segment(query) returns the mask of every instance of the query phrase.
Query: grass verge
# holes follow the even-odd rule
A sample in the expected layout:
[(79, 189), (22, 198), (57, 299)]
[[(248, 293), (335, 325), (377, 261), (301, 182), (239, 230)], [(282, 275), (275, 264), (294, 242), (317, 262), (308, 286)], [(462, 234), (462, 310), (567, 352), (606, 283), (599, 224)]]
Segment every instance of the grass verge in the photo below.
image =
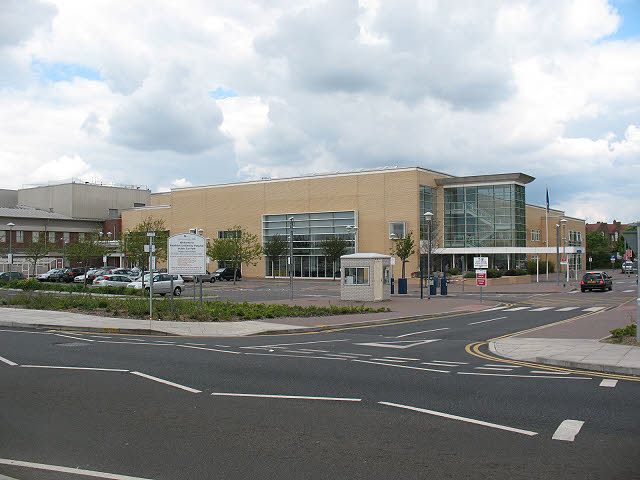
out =
[[(375, 308), (364, 306), (341, 306), (337, 305), (323, 306), (304, 306), (276, 304), (242, 303), (215, 301), (207, 301), (202, 304), (188, 300), (173, 301), (173, 311), (169, 299), (154, 300), (154, 319), (184, 321), (226, 321), (289, 317), (303, 317), (374, 313), (390, 311), (387, 307)], [(59, 296), (41, 295), (25, 293), (1, 300), (3, 304), (43, 310), (61, 310), (88, 313), (113, 317), (140, 318), (148, 318), (148, 300), (140, 298), (120, 298), (81, 296)]]

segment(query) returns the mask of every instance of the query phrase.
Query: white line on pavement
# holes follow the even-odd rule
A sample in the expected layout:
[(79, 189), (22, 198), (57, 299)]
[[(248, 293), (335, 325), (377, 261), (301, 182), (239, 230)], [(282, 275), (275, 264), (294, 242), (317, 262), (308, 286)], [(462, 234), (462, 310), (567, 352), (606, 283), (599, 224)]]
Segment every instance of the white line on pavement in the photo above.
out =
[(156, 377), (139, 372), (135, 371), (129, 372), (132, 374), (171, 386), (193, 393), (203, 393), (199, 390), (195, 389), (166, 380)]
[(194, 346), (206, 346), (206, 344), (198, 343), (185, 343), (185, 345)]
[(375, 361), (384, 362), (404, 363), (406, 363), (406, 361), (404, 360), (400, 360), (384, 358), (372, 358), (371, 360)]
[(511, 312), (523, 310), (530, 308), (531, 307), (514, 307), (516, 308), (512, 308), (504, 310), (502, 311), (504, 312)]
[(599, 386), (604, 387), (608, 387), (613, 388), (617, 385), (618, 381), (619, 380), (609, 379), (603, 379), (599, 385)]
[(532, 370), (528, 373), (546, 374), (553, 375), (567, 375), (567, 373), (565, 372), (548, 371), (540, 370)]
[(621, 292), (623, 293), (630, 293), (636, 291), (632, 289), (628, 290), (625, 290)]
[(69, 339), (80, 340), (89, 342), (93, 342), (96, 340), (74, 336), (65, 335), (61, 334), (53, 334), (60, 337), (71, 338)]
[[(326, 350), (312, 349), (303, 349), (301, 348), (298, 350), (303, 351), (318, 353), (327, 353), (330, 352)], [(243, 348), (245, 347), (240, 347)]]
[(444, 367), (453, 368), (461, 366), (461, 365), (449, 364), (430, 362), (422, 362), (419, 364), (424, 365), (428, 365), (433, 366)]
[(263, 356), (287, 357), (301, 358), (312, 359), (335, 360), (347, 360), (347, 357), (337, 357), (315, 356), (310, 356), (287, 354), (266, 353), (248, 352), (242, 352), (246, 355)]
[(457, 372), (457, 374), (464, 375), (492, 376), (505, 377), (530, 378), (535, 378), (542, 379), (546, 378), (561, 379), (584, 380), (591, 380), (591, 377), (565, 376), (556, 376), (534, 375), (508, 374), (492, 373), (469, 372)]
[(185, 344), (186, 345), (177, 345), (178, 347), (185, 348), (200, 350), (212, 351), (217, 352), (224, 353), (237, 354), (241, 354), (242, 352), (231, 351), (225, 350), (216, 349), (203, 347), (199, 347)]
[(447, 327), (443, 328), (441, 328), (423, 331), (415, 332), (413, 332), (397, 336), (394, 338), (401, 338), (409, 336), (432, 332), (446, 330), (450, 329)]
[(147, 341), (146, 339), (142, 339), (128, 338), (124, 338), (124, 340), (130, 341), (143, 342)]
[(506, 426), (465, 417), (445, 413), (411, 406), (386, 402), (377, 402), (380, 404), (419, 412), (441, 417), (479, 425), (508, 431), (529, 436), (537, 435), (537, 432), (530, 431)]
[(108, 336), (92, 335), (90, 336), (93, 338), (99, 338), (106, 339), (110, 339), (113, 337)]
[[(352, 359), (359, 358), (356, 356), (347, 354), (343, 354), (335, 353), (337, 354), (332, 353), (328, 353), (324, 355), (331, 357), (335, 357), (348, 359)], [(298, 352), (301, 353), (308, 353), (306, 352)]]
[(232, 348), (231, 346), (223, 345), (213, 345), (220, 348)]
[(113, 480), (152, 480), (148, 478), (130, 476), (104, 472), (87, 470), (83, 469), (38, 463), (0, 458), (0, 464), (44, 470), (66, 473)]
[(55, 369), (59, 369), (80, 370), (99, 371), (122, 372), (128, 372), (128, 370), (124, 369), (97, 368), (91, 367), (84, 367), (62, 366), (40, 365), (20, 365), (20, 367), (27, 368), (34, 368)]
[(215, 396), (223, 396), (246, 397), (268, 398), (279, 399), (290, 399), (313, 400), (336, 401), (355, 402), (359, 402), (362, 400), (358, 398), (328, 397), (306, 396), (285, 395), (267, 394), (251, 394), (233, 393), (219, 392), (215, 392), (210, 395)]
[(538, 312), (550, 310), (554, 308), (555, 307), (541, 307), (533, 309), (529, 310), (532, 312)]
[(449, 361), (435, 360), (431, 360), (432, 362), (441, 363), (451, 364), (464, 365), (468, 364), (469, 363), (465, 362)]
[(596, 312), (604, 309), (607, 307), (599, 306), (597, 307), (592, 307), (584, 309), (581, 311), (590, 312)]
[(483, 312), (487, 312), (492, 311), (499, 310), (507, 308), (507, 306), (498, 306), (500, 307), (495, 307), (483, 310), (481, 311)]
[(18, 364), (16, 363), (11, 361), (5, 358), (0, 356), (0, 361), (8, 365), (12, 366), (16, 366)]
[(584, 421), (574, 420), (568, 420), (563, 421), (558, 427), (552, 437), (552, 439), (556, 440), (567, 441), (574, 441), (575, 437), (579, 432), (584, 424)]
[(473, 368), (483, 370), (502, 371), (512, 371), (512, 368), (498, 367), (485, 367), (479, 366), (481, 367), (475, 367)]
[(559, 312), (564, 312), (574, 310), (580, 307), (563, 307), (565, 308), (561, 308), (554, 311)]
[(338, 354), (345, 355), (358, 356), (369, 357), (373, 356), (370, 354), (354, 353), (344, 352), (337, 352)]
[(421, 359), (415, 358), (400, 357), (390, 356), (386, 356), (383, 358), (387, 359), (402, 360), (417, 361)]
[(450, 370), (442, 370), (418, 367), (403, 365), (384, 363), (365, 360), (354, 359), (353, 362), (358, 362), (393, 367), (410, 369), (417, 370), (434, 372), (443, 373), (450, 373)]
[[(470, 323), (467, 325), (473, 325), (483, 323), (490, 322), (502, 319), (509, 318), (506, 316), (502, 316), (504, 317), (499, 317), (491, 319), (480, 321)], [(511, 310), (504, 310), (507, 311), (513, 311)]]
[(507, 368), (505, 367), (512, 368), (520, 368), (520, 366), (503, 363), (505, 364), (484, 364), (485, 367), (494, 367)]
[(279, 347), (284, 346), (284, 347), (296, 345), (303, 345), (323, 343), (328, 343), (343, 342), (350, 341), (350, 339), (339, 339), (335, 340), (313, 341), (309, 342), (285, 343), (281, 344), (261, 345), (251, 346), (239, 347), (241, 348), (250, 349), (270, 347)]

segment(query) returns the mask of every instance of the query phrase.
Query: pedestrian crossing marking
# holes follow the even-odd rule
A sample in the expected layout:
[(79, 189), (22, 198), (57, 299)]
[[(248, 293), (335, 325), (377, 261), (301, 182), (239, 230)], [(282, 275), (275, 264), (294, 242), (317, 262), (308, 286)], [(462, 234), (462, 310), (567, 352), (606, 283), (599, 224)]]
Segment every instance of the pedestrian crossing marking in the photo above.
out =
[(588, 312), (596, 312), (604, 309), (607, 307), (598, 306), (600, 307), (592, 307), (584, 309), (583, 310), (583, 311)]
[(516, 307), (514, 308), (503, 310), (505, 312), (513, 312), (523, 310), (530, 308), (531, 307)]
[(540, 307), (538, 308), (532, 309), (529, 311), (536, 312), (550, 310), (556, 307)]

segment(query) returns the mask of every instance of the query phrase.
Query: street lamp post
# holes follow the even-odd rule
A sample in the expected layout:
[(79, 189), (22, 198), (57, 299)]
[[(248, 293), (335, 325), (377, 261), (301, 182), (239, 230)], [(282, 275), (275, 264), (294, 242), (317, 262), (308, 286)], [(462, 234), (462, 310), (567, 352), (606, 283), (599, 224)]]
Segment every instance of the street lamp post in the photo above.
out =
[(65, 240), (64, 236), (60, 237), (60, 239), (63, 243), (63, 263), (62, 267), (65, 268), (66, 268), (66, 247), (69, 242)]
[(9, 278), (11, 279), (12, 268), (13, 262), (12, 241), (12, 235), (13, 227), (16, 225), (10, 221), (7, 225), (9, 228), (9, 253), (8, 258)]
[[(430, 282), (430, 265), (431, 243), (431, 221), (433, 216), (433, 212), (426, 212), (423, 214), (426, 221), (427, 231), (428, 250), (427, 255), (427, 281)], [(423, 290), (424, 278), (422, 257), (421, 250), (421, 244), (419, 249), (420, 265), (420, 298), (423, 299)], [(430, 286), (429, 284), (428, 295), (428, 299), (430, 299)]]
[(562, 233), (563, 253), (563, 257), (565, 260), (565, 271), (566, 269), (565, 277), (565, 281), (563, 285), (565, 288), (569, 280), (569, 263), (568, 258), (566, 252), (566, 226), (567, 222), (566, 218), (561, 218), (562, 229)]
[(290, 297), (290, 301), (293, 301), (293, 270), (294, 266), (293, 249), (293, 235), (294, 221), (294, 217), (290, 217), (289, 220), (289, 263)]
[[(391, 285), (391, 293), (395, 293), (394, 288), (394, 267), (395, 263), (392, 265)], [(389, 238), (393, 243), (398, 238), (396, 234), (395, 233), (391, 233), (389, 236)], [(394, 258), (393, 256), (393, 261), (395, 262), (395, 256)]]
[(558, 287), (560, 283), (560, 255), (559, 251), (560, 241), (560, 226), (561, 225), (557, 224), (555, 225), (556, 229), (556, 266), (557, 282)]
[(640, 342), (640, 284), (639, 280), (640, 276), (640, 220), (636, 224), (636, 268), (637, 266), (636, 275), (637, 292), (636, 297), (637, 308), (636, 319), (636, 340)]

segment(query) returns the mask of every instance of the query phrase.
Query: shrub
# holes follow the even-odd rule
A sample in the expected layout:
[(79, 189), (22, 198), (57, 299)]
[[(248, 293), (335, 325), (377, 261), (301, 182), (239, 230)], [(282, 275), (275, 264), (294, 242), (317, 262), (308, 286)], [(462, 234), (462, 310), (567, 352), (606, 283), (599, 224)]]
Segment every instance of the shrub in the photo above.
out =
[(36, 290), (47, 291), (70, 292), (99, 293), (121, 295), (141, 295), (141, 291), (123, 286), (89, 287), (85, 288), (83, 284), (79, 284), (71, 283), (67, 284), (63, 283), (54, 283), (40, 282), (34, 279), (21, 280), (0, 281), (0, 287), (7, 288), (21, 289), (27, 291), (32, 291)]
[[(528, 261), (526, 269), (529, 275), (536, 275), (536, 264), (535, 260), (531, 261)], [(538, 270), (539, 274), (546, 273), (546, 262), (542, 258), (539, 262)], [(555, 266), (553, 262), (549, 260), (549, 273), (555, 273)]]
[(519, 276), (526, 275), (528, 274), (527, 270), (523, 269), (509, 269), (511, 270), (507, 270), (504, 274), (504, 276)]
[(456, 268), (450, 268), (447, 273), (449, 274), (447, 275), (460, 275), (460, 269)]
[(464, 278), (475, 278), (476, 275), (474, 271), (468, 271), (464, 274)]
[(630, 324), (625, 327), (609, 330), (613, 338), (617, 340), (621, 340), (625, 337), (636, 337), (637, 333), (637, 328), (636, 324)]
[(499, 278), (503, 276), (503, 275), (502, 271), (495, 269), (488, 269), (487, 272), (487, 278)]

